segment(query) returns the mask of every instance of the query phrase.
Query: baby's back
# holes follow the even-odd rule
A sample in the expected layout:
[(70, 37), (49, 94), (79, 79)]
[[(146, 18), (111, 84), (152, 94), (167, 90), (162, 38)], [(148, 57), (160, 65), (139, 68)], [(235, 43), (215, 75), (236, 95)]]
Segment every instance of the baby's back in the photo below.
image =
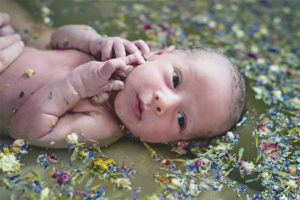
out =
[[(92, 60), (92, 57), (87, 54), (74, 50), (59, 50), (43, 51), (28, 47), (26, 47), (22, 55), (0, 74), (0, 135), (7, 135), (9, 124), (13, 114), (22, 104), (32, 94), (47, 83), (60, 79), (77, 66)], [(26, 74), (28, 69), (32, 69), (34, 73), (31, 77)]]

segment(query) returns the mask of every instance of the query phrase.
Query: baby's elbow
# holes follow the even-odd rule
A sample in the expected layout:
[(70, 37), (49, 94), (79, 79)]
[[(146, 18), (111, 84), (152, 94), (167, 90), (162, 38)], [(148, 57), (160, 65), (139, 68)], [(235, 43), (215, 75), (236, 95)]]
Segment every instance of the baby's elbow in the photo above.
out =
[(53, 126), (51, 126), (47, 125), (40, 121), (36, 120), (24, 120), (24, 118), (22, 118), (15, 116), (11, 121), (9, 133), (12, 138), (16, 139), (33, 140), (37, 140), (47, 134), (53, 130)]

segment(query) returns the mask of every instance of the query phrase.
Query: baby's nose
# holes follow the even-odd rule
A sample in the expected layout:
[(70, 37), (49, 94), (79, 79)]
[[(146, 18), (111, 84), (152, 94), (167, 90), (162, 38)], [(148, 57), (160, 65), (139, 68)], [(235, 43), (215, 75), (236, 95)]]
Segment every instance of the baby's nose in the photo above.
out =
[(158, 115), (162, 115), (176, 104), (175, 98), (170, 95), (163, 94), (161, 91), (157, 90), (154, 94), (156, 110), (155, 111)]

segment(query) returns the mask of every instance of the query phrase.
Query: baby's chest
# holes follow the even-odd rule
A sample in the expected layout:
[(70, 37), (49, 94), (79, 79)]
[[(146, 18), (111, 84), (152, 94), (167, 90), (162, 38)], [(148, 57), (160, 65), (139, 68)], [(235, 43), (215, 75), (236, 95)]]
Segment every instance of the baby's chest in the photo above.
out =
[(32, 95), (45, 85), (50, 84), (64, 77), (73, 69), (79, 65), (89, 61), (91, 59), (88, 55), (75, 51), (42, 51), (31, 48), (25, 48), (25, 49), (22, 55), (0, 75), (0, 118), (12, 116), (14, 111), (18, 109), (22, 104), (25, 101)]

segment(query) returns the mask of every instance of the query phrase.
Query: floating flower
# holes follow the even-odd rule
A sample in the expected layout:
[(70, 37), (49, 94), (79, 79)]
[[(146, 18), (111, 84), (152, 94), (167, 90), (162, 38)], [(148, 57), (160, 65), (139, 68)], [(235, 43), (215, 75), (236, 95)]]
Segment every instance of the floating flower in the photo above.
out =
[(46, 154), (40, 154), (37, 159), (37, 163), (41, 164), (39, 165), (41, 166), (45, 167), (43, 168), (45, 169), (50, 166), (52, 162), (58, 162), (58, 160), (57, 156), (53, 153), (49, 154), (50, 155)]
[(264, 124), (261, 124), (257, 125), (257, 130), (261, 132), (264, 132), (269, 133), (270, 131)]
[(15, 155), (10, 153), (11, 154), (5, 154), (1, 152), (0, 153), (0, 168), (3, 172), (14, 173), (18, 172), (20, 169), (20, 165), (19, 160), (16, 159)]
[(10, 153), (9, 149), (7, 145), (4, 145), (2, 149), (4, 154), (9, 154)]
[(46, 188), (42, 189), (41, 193), (40, 200), (46, 200), (51, 199), (49, 197), (50, 193), (50, 189), (48, 187), (44, 187)]
[(179, 154), (186, 154), (187, 152), (185, 148), (188, 147), (188, 146), (190, 142), (184, 141), (180, 141), (178, 142), (177, 142), (176, 146), (171, 149), (173, 151)]
[(57, 183), (60, 185), (61, 185), (66, 182), (70, 180), (71, 176), (72, 175), (68, 172), (56, 171), (52, 173), (52, 178), (53, 178), (57, 179)]
[(131, 183), (130, 180), (127, 178), (117, 178), (117, 179), (113, 181), (116, 183), (117, 187), (121, 189), (125, 188), (129, 190), (131, 190), (131, 185), (130, 187)]
[(292, 180), (288, 180), (286, 184), (287, 186), (288, 187), (292, 189), (296, 189), (297, 188), (297, 184), (296, 181)]
[(18, 139), (14, 141), (12, 145), (14, 147), (21, 147), (25, 145), (26, 144), (24, 140), (22, 139)]
[(35, 74), (35, 73), (34, 69), (33, 69), (30, 68), (26, 70), (26, 74), (28, 78), (29, 78)]
[(172, 28), (171, 27), (164, 24), (161, 24), (160, 26), (164, 32), (166, 32), (168, 34), (172, 34)]
[(238, 193), (242, 193), (246, 191), (245, 190), (247, 189), (247, 186), (246, 185), (242, 185), (239, 187), (235, 189), (237, 190), (234, 190)]
[(67, 134), (66, 141), (68, 144), (72, 144), (73, 145), (78, 144), (78, 136), (75, 132), (73, 133), (72, 133), (68, 135)]
[(91, 102), (96, 105), (99, 104), (100, 101), (99, 100), (98, 96), (96, 95), (91, 98)]
[(80, 151), (77, 156), (78, 156), (78, 159), (81, 160), (85, 159), (89, 154), (89, 150), (88, 149), (84, 149)]
[(289, 173), (293, 175), (295, 175), (297, 170), (297, 165), (291, 165), (289, 169), (288, 170)]
[(107, 171), (108, 170), (110, 165), (113, 164), (115, 164), (115, 161), (114, 160), (109, 158), (110, 159), (102, 158), (96, 158), (92, 160), (93, 162), (93, 166), (95, 169), (99, 169), (105, 171)]
[(144, 29), (147, 30), (152, 29), (152, 27), (150, 23), (144, 23), (143, 26)]
[(278, 143), (273, 141), (267, 141), (264, 143), (259, 145), (259, 148), (266, 153), (271, 153), (278, 150), (279, 146), (278, 148)]
[(246, 176), (247, 175), (248, 175), (252, 173), (255, 166), (254, 165), (252, 162), (240, 161), (240, 170), (244, 171)]
[(53, 153), (49, 154), (51, 155), (48, 155), (46, 159), (48, 160), (46, 161), (53, 162), (58, 162), (58, 160), (57, 156)]
[(226, 139), (229, 140), (233, 141), (235, 137), (233, 133), (234, 132), (228, 131), (226, 134)]

